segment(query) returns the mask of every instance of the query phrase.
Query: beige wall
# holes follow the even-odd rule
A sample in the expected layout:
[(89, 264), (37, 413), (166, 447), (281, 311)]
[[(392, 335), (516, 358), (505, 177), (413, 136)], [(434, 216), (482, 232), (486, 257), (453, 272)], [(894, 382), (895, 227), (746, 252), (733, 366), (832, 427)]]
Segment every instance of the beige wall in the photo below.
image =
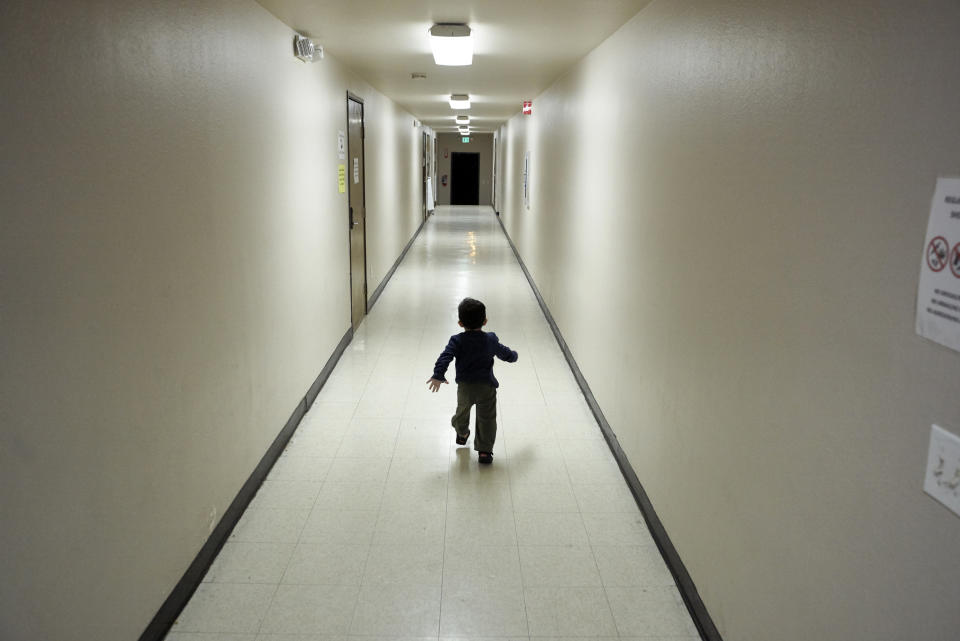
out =
[[(954, 0), (880, 1), (655, 1), (535, 100), (533, 117), (515, 117), (500, 130), (505, 188), (501, 215), (718, 626), (728, 641), (890, 640), (955, 640), (960, 626), (960, 520), (921, 492), (930, 426), (934, 421), (960, 433), (960, 355), (914, 335), (914, 305), (930, 199), (938, 175), (960, 175), (960, 85), (955, 81), (960, 53), (960, 6)], [(522, 208), (521, 169), (525, 150), (532, 153), (532, 207)]]
[(337, 194), (337, 131), (346, 130), (345, 97), (348, 89), (366, 100), (369, 291), (373, 291), (420, 223), (418, 131), (406, 113), (345, 70), (332, 56), (309, 66), (291, 57), (292, 31), (252, 1), (205, 0), (198, 2), (7, 2), (0, 23), (0, 123), (3, 152), (0, 156), (0, 463), (0, 638), (14, 640), (123, 640), (137, 638), (184, 571), (350, 326), (346, 195)]
[[(414, 117), (386, 97), (355, 79), (354, 84), (365, 87), (360, 95), (365, 101), (366, 136), (365, 140), (367, 227), (367, 256), (368, 290), (371, 294), (381, 283), (401, 252), (422, 221), (422, 197), (421, 153), (423, 128), (414, 126)], [(426, 128), (429, 136), (433, 131)]]
[[(479, 153), (479, 205), (492, 205), (493, 149), (493, 134), (471, 134), (469, 143), (463, 143), (460, 134), (441, 133), (436, 136), (439, 144), (437, 163), (438, 198), (436, 204), (445, 205), (450, 205), (452, 179), (451, 172), (452, 154), (456, 152), (461, 153)], [(446, 186), (442, 186), (441, 178), (445, 173), (448, 177), (448, 182)]]

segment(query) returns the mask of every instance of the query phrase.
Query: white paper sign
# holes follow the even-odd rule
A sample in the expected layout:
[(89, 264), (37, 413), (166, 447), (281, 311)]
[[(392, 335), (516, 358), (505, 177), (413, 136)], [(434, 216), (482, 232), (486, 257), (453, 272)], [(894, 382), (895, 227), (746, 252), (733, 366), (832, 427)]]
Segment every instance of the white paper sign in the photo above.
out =
[(353, 161), (353, 182), (358, 185), (359, 182), (359, 158), (354, 156)]
[(916, 332), (921, 336), (960, 352), (960, 178), (939, 178), (931, 206), (919, 281), (916, 314)]
[(345, 131), (338, 131), (338, 159), (342, 160), (346, 158)]

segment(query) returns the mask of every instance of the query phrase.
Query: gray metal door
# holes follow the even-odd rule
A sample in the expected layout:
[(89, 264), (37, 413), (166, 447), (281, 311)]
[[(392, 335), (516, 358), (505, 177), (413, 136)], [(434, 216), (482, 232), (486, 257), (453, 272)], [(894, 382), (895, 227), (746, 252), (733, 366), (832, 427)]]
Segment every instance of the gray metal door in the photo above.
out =
[(423, 219), (426, 219), (428, 212), (427, 206), (428, 200), (427, 192), (428, 162), (428, 148), (429, 140), (427, 132), (422, 132), (422, 151), (421, 155), (422, 177), (422, 215)]
[(351, 320), (354, 330), (358, 327), (367, 311), (367, 289), (365, 247), (365, 204), (364, 181), (364, 122), (363, 103), (349, 95), (347, 100), (348, 114), (348, 163), (347, 171), (350, 235)]
[(497, 180), (498, 172), (497, 168), (498, 164), (497, 141), (497, 136), (493, 136), (493, 171), (492, 192), (491, 201), (495, 212), (499, 213), (499, 209), (497, 201)]

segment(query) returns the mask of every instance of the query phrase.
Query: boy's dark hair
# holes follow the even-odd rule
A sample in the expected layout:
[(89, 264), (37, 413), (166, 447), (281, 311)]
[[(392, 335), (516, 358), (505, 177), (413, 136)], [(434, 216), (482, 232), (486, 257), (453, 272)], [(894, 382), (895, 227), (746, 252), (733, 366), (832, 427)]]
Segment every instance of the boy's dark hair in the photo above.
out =
[(475, 299), (467, 297), (463, 299), (458, 306), (459, 319), (465, 329), (480, 329), (486, 319), (485, 305), (481, 302)]

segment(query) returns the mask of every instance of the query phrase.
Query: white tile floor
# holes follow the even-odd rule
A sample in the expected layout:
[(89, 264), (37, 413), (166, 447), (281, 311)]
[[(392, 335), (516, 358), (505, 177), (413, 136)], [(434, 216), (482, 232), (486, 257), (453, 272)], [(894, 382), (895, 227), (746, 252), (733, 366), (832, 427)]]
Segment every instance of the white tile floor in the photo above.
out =
[[(689, 640), (698, 638), (673, 582), (501, 230), (490, 208), (441, 208), (430, 220), (353, 340), (296, 433), (166, 640), (171, 641), (301, 641), (353, 637), (408, 639), (578, 637)], [(455, 405), (455, 384), (430, 395), (425, 382), (449, 336), (459, 331), (455, 306), (468, 294), (487, 304), (488, 327), (521, 356), (516, 364), (497, 362), (499, 430), (493, 466), (478, 466), (471, 444), (457, 448), (449, 419)]]

